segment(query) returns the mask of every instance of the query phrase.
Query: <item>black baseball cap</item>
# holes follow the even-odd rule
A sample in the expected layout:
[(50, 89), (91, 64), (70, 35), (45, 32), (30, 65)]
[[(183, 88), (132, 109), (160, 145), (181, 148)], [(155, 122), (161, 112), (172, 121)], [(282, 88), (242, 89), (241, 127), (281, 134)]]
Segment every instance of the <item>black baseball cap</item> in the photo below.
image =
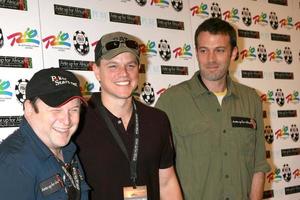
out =
[(26, 87), (26, 99), (32, 99), (36, 97), (40, 98), (43, 102), (49, 106), (54, 107), (59, 107), (76, 98), (80, 99), (82, 102), (86, 103), (86, 102), (80, 91), (80, 83), (76, 76), (72, 72), (59, 68), (47, 68), (36, 72), (28, 83)]

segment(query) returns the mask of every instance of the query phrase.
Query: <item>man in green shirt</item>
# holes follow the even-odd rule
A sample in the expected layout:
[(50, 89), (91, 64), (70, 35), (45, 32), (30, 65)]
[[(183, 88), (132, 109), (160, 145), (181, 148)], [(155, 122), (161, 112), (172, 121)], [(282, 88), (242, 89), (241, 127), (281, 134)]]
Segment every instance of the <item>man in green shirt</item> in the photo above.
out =
[(172, 87), (162, 94), (155, 106), (166, 112), (171, 122), (176, 152), (176, 167), (184, 195), (186, 200), (253, 200), (262, 199), (264, 186), (265, 174), (270, 168), (266, 160), (263, 131), (262, 105), (260, 99), (255, 90), (239, 83), (232, 81), (228, 74), (228, 69), (231, 61), (235, 59), (238, 53), (236, 41), (236, 33), (233, 27), (225, 21), (215, 18), (206, 19), (197, 29), (195, 35), (196, 54), (200, 70), (189, 80)]

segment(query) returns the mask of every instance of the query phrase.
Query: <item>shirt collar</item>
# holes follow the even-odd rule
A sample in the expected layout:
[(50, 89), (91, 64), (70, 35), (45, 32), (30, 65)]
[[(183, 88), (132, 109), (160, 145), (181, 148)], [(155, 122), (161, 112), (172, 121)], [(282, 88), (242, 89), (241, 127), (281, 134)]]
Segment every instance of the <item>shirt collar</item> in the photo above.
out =
[(199, 75), (200, 77), (200, 73), (201, 72), (197, 71), (190, 80), (189, 82), (188, 80), (188, 86), (190, 90), (192, 95), (195, 97), (197, 97), (204, 94), (204, 93), (208, 92), (208, 91), (204, 84), (203, 85), (198, 77)]
[[(102, 104), (101, 99), (101, 94), (100, 92), (97, 92), (93, 93), (90, 99), (90, 103), (97, 113), (101, 113), (100, 112), (97, 108), (97, 104), (99, 106)], [(104, 106), (103, 106), (104, 108), (107, 112), (110, 119), (115, 123), (113, 124), (117, 124), (120, 119), (112, 113)], [(134, 125), (134, 111), (132, 111), (132, 114), (129, 121), (127, 128), (128, 131), (130, 127)], [(138, 106), (138, 104), (134, 97), (132, 99), (136, 104), (138, 108)], [(137, 111), (138, 113), (139, 109)]]
[[(210, 92), (203, 82), (200, 76), (200, 71), (197, 71), (190, 80), (189, 82), (189, 86), (193, 96), (196, 97)], [(238, 96), (237, 90), (235, 85), (233, 81), (232, 80), (228, 74), (226, 78), (227, 88), (227, 92), (226, 96), (234, 95), (232, 96)]]

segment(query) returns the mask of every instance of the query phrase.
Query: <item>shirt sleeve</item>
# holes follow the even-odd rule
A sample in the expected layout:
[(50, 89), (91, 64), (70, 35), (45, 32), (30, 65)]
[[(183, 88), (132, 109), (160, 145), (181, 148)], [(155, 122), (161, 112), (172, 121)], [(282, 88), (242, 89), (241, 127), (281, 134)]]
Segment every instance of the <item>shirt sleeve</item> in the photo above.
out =
[[(170, 136), (173, 136), (175, 129), (175, 119), (173, 117), (172, 111), (171, 107), (174, 106), (170, 104), (173, 102), (169, 100), (173, 98), (171, 98), (165, 92), (160, 96), (155, 105), (155, 108), (159, 109), (166, 113), (168, 120), (170, 124), (171, 130), (169, 130), (173, 133), (169, 133), (172, 135)], [(172, 141), (175, 145), (176, 143), (176, 138), (174, 137), (172, 137)]]
[(1, 199), (6, 199), (27, 200), (31, 200), (36, 199), (35, 196), (36, 192), (34, 190), (34, 178), (33, 178), (27, 173), (23, 170), (22, 171), (21, 166), (17, 166), (8, 164), (2, 161), (1, 163), (0, 161), (0, 191)]
[(174, 151), (172, 142), (172, 138), (170, 124), (168, 118), (166, 114), (162, 114), (164, 115), (162, 122), (163, 120), (163, 124), (161, 125), (162, 129), (163, 139), (163, 145), (160, 164), (160, 169), (163, 169), (168, 168), (174, 165)]
[(164, 92), (159, 98), (156, 103), (155, 106), (157, 108), (165, 112), (168, 116), (169, 118), (170, 116), (170, 110), (168, 106), (169, 106), (171, 102), (169, 100), (166, 94)]
[(270, 169), (270, 167), (266, 159), (265, 139), (264, 138), (264, 127), (262, 111), (263, 111), (262, 104), (262, 103), (259, 97), (256, 95), (257, 96), (256, 101), (256, 111), (257, 127), (256, 140), (255, 159), (255, 172), (263, 172), (265, 173), (269, 171)]

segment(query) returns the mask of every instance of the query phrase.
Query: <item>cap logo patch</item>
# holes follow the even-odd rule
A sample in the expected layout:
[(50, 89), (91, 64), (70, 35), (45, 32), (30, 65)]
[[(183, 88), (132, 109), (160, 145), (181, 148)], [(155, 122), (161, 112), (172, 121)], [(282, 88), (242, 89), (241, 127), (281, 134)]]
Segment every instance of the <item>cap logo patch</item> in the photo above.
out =
[(60, 76), (51, 76), (52, 83), (53, 81), (56, 87), (57, 86), (66, 84), (73, 85), (76, 87), (78, 87), (78, 84), (76, 82), (72, 82), (68, 80), (67, 79), (67, 78)]

